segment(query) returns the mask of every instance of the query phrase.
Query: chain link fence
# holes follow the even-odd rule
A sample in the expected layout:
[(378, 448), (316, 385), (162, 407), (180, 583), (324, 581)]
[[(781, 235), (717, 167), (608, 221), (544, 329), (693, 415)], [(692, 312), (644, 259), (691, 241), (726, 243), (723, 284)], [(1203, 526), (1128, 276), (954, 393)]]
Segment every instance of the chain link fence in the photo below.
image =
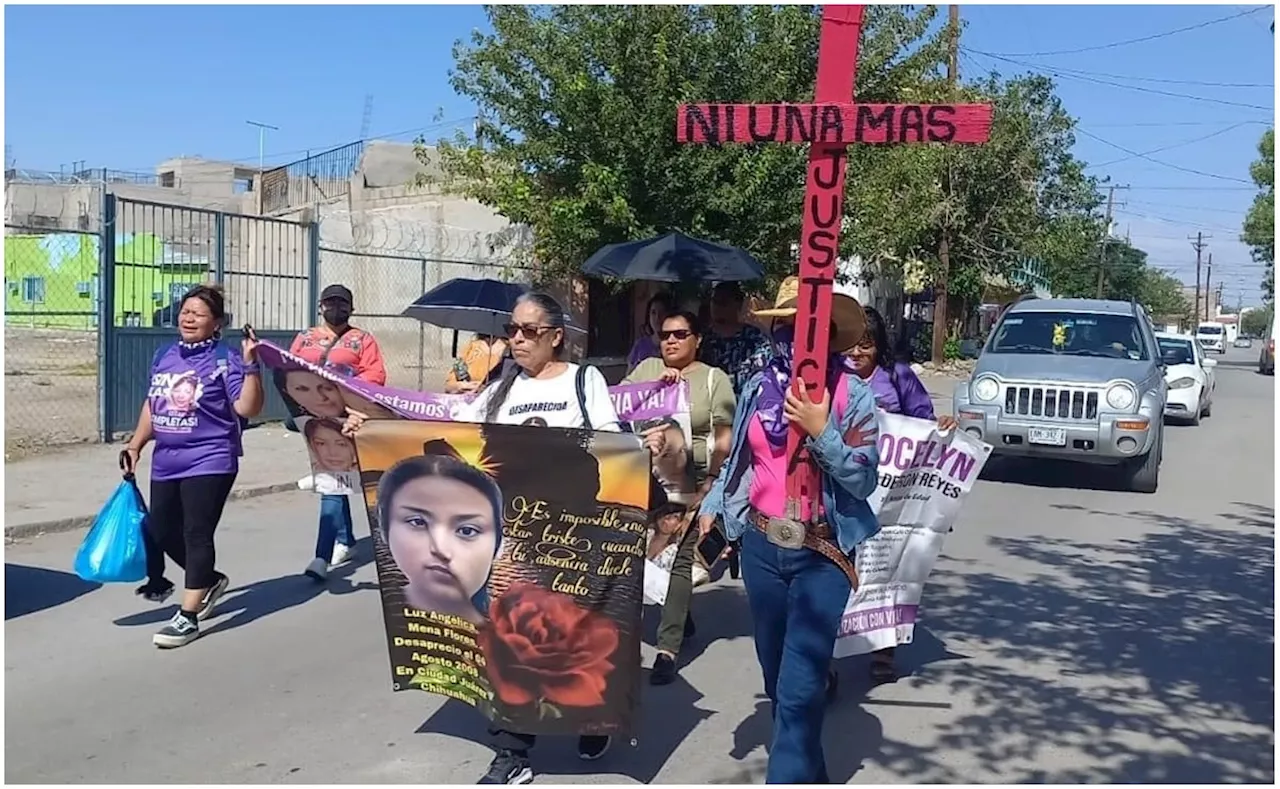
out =
[[(390, 386), (425, 391), (441, 391), (454, 357), (454, 333), (401, 315), (412, 302), (438, 284), (456, 278), (485, 278), (524, 283), (531, 282), (533, 273), (525, 254), (527, 239), (518, 228), (491, 220), (464, 225), (465, 216), (455, 217), (456, 209), (447, 203), (433, 206), (414, 206), (383, 212), (358, 212), (336, 211), (322, 215), (320, 224), (319, 287), (338, 282), (349, 286), (355, 299), (353, 323), (373, 333), (384, 353)], [(460, 333), (457, 339), (459, 349), (473, 338), (469, 333)]]
[(100, 237), (97, 233), (41, 230), (6, 224), (4, 242), (5, 298), (5, 426), (7, 459), (47, 445), (93, 441), (97, 437), (98, 347), (98, 308), (100, 253)]

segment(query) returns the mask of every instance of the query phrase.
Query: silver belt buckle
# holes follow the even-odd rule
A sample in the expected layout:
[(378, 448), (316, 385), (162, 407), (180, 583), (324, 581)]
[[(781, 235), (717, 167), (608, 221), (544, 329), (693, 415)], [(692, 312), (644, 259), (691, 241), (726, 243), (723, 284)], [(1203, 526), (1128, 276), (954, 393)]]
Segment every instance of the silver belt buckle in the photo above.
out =
[(806, 528), (803, 522), (790, 519), (769, 517), (766, 522), (766, 537), (769, 542), (777, 546), (795, 550), (803, 547), (806, 535)]

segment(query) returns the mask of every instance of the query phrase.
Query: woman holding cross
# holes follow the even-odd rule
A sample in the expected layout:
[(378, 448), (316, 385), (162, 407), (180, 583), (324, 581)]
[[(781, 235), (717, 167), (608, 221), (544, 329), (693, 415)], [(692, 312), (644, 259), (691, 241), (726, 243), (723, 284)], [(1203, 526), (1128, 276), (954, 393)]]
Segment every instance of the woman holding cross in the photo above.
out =
[[(876, 404), (870, 388), (835, 354), (829, 359), (827, 385), (810, 396), (791, 378), (799, 282), (794, 276), (783, 282), (772, 309), (757, 311), (757, 317), (772, 318), (775, 353), (768, 366), (744, 385), (735, 412), (729, 458), (699, 509), (699, 529), (705, 534), (721, 519), (728, 539), (742, 539), (742, 575), (752, 614), (757, 655), (773, 710), (773, 732), (766, 777), (768, 783), (828, 783), (822, 739), (828, 672), (842, 615), (857, 578), (851, 556), (858, 545), (877, 532), (879, 523), (866, 500), (876, 488), (878, 463)], [(792, 500), (787, 488), (787, 433), (796, 427), (804, 433), (804, 443), (817, 468), (821, 493), (816, 502)], [(835, 294), (832, 305), (831, 347), (842, 349), (857, 345), (866, 328), (861, 306), (849, 296)]]

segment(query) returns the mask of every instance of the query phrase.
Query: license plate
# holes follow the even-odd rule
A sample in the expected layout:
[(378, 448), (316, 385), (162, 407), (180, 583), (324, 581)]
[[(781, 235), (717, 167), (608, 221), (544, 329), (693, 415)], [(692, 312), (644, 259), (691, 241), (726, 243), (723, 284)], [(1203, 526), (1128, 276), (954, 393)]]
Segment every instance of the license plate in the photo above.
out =
[(1066, 433), (1065, 429), (1057, 428), (1028, 428), (1028, 443), (1053, 446), (1065, 446), (1066, 442)]

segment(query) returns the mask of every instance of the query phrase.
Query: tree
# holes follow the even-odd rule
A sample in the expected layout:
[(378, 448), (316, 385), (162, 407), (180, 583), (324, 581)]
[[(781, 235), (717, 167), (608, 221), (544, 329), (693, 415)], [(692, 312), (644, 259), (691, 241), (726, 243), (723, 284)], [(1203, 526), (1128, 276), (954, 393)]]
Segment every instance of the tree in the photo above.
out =
[(1137, 299), (1153, 318), (1177, 319), (1179, 323), (1192, 323), (1194, 308), (1184, 293), (1184, 286), (1180, 281), (1157, 269), (1144, 267)]
[[(961, 88), (962, 101), (990, 101), (995, 105), (990, 140), (986, 145), (948, 148), (917, 146), (852, 151), (849, 203), (858, 209), (850, 213), (846, 252), (856, 252), (882, 273), (923, 269), (925, 286), (941, 274), (940, 241), (946, 236), (949, 250), (948, 293), (962, 303), (976, 303), (990, 277), (1006, 277), (1027, 259), (1042, 260), (1049, 269), (1097, 248), (1101, 226), (1093, 214), (1100, 203), (1095, 182), (1084, 174), (1084, 165), (1072, 155), (1074, 119), (1064, 110), (1050, 79), (1034, 75), (1003, 81), (995, 75)], [(919, 92), (937, 94), (945, 89), (941, 84), (924, 82)], [(937, 100), (937, 95), (928, 95), (915, 100)]]
[[(675, 230), (744, 247), (760, 258), (775, 281), (794, 269), (790, 249), (799, 237), (806, 154), (803, 146), (687, 146), (675, 142), (676, 109), (679, 103), (801, 101), (813, 98), (819, 16), (814, 6), (720, 6), (579, 5), (546, 7), (492, 6), (485, 8), (494, 31), (455, 45), (451, 86), (477, 104), (481, 120), (475, 140), (441, 141), (435, 154), (422, 145), (420, 158), (438, 156), (449, 189), (486, 203), (510, 220), (532, 227), (534, 252), (546, 278), (576, 274), (583, 260), (603, 244)], [(864, 101), (898, 101), (936, 69), (943, 55), (940, 40), (925, 34), (937, 10), (872, 5), (867, 11), (858, 78), (858, 94)]]
[(1274, 303), (1265, 305), (1261, 308), (1249, 310), (1240, 319), (1240, 332), (1248, 336), (1265, 338), (1274, 312)]
[(1274, 190), (1275, 182), (1274, 143), (1274, 129), (1268, 129), (1258, 144), (1259, 159), (1250, 165), (1250, 176), (1261, 191), (1255, 198), (1245, 218), (1241, 240), (1250, 247), (1253, 260), (1264, 265), (1265, 274), (1261, 286), (1268, 302), (1274, 298), (1274, 217), (1275, 213)]

